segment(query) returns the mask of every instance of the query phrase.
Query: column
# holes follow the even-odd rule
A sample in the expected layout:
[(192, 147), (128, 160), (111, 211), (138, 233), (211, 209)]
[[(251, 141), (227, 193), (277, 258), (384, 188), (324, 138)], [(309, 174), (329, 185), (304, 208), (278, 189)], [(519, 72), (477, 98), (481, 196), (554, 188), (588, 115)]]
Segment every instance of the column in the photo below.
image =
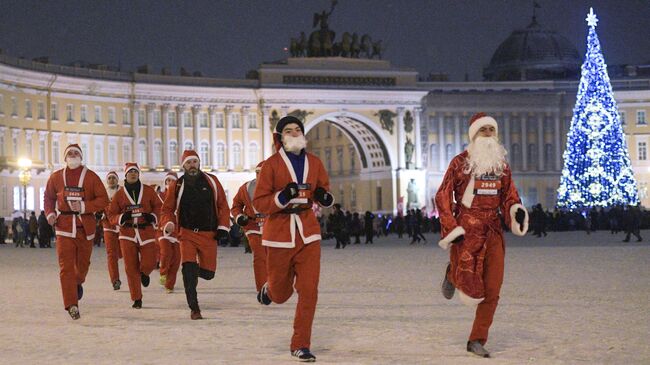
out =
[(233, 147), (232, 138), (232, 124), (230, 118), (233, 107), (232, 105), (227, 105), (224, 109), (224, 116), (225, 120), (224, 121), (226, 125), (226, 147), (227, 159), (228, 171), (234, 170), (234, 156), (232, 152)]
[(154, 163), (154, 153), (153, 149), (154, 141), (153, 113), (156, 105), (152, 103), (148, 103), (146, 106), (146, 114), (147, 136), (147, 164), (151, 169), (155, 168)]
[(422, 160), (421, 131), (421, 117), (422, 107), (415, 107), (413, 111), (414, 116), (415, 128), (415, 135), (414, 139), (415, 147), (415, 168), (418, 169), (422, 168)]
[(527, 116), (524, 112), (522, 115), (520, 120), (521, 124), (521, 139), (522, 149), (521, 147), (522, 153), (522, 170), (524, 171), (528, 171), (527, 158), (528, 153), (527, 148)]
[(438, 129), (439, 151), (439, 171), (443, 172), (446, 171), (446, 138), (444, 124), (445, 117), (441, 112), (438, 117)]
[(273, 152), (272, 146), (273, 142), (271, 137), (270, 114), (271, 106), (263, 106), (262, 111), (263, 144), (264, 154), (264, 159), (270, 157)]
[(250, 166), (248, 152), (249, 139), (248, 132), (248, 117), (250, 106), (243, 106), (241, 109), (241, 117), (243, 136), (242, 156), (243, 160), (243, 168), (246, 172), (250, 170)]
[(169, 120), (168, 116), (169, 104), (162, 104), (161, 107), (162, 131), (162, 162), (165, 169), (170, 169), (171, 165), (169, 159)]
[(397, 134), (398, 164), (398, 169), (405, 169), (405, 155), (404, 148), (405, 144), (404, 125), (404, 120), (403, 122), (405, 111), (405, 107), (397, 107), (397, 119), (398, 117), (397, 126)]
[(538, 171), (543, 171), (545, 166), (544, 165), (545, 158), (544, 153), (544, 133), (543, 122), (542, 118), (545, 118), (545, 115), (541, 114), (543, 115), (538, 115), (537, 120), (537, 132), (538, 154)]
[[(198, 118), (201, 106), (199, 105), (193, 105), (191, 108), (192, 117), (193, 135), (193, 141), (194, 149), (201, 157), (200, 144), (200, 132), (199, 128), (200, 126)], [(207, 166), (209, 161), (201, 161), (201, 166)]]
[(456, 154), (460, 154), (462, 151), (462, 144), (460, 134), (460, 116), (461, 115), (458, 114), (454, 115), (454, 141)]
[(560, 137), (562, 132), (560, 128), (560, 114), (561, 113), (557, 112), (553, 114), (554, 120), (554, 134), (555, 154), (554, 152), (555, 158), (555, 171), (559, 171), (562, 169), (560, 156), (561, 152), (561, 139)]
[(131, 119), (133, 128), (133, 136), (131, 152), (131, 161), (124, 161), (124, 163), (129, 162), (137, 162), (139, 163), (138, 159), (139, 155), (139, 147), (138, 143), (140, 136), (140, 130), (139, 132), (140, 127), (138, 121), (138, 117), (136, 117), (136, 110), (138, 114), (142, 112), (140, 109), (140, 104), (136, 102), (132, 107)]
[(178, 149), (179, 162), (180, 164), (180, 159), (185, 149), (185, 140), (184, 127), (183, 114), (186, 110), (186, 106), (184, 104), (180, 104), (176, 106), (177, 129)]
[[(511, 151), (511, 141), (510, 120), (510, 114), (505, 112), (504, 117), (504, 142), (506, 150), (510, 153)], [(512, 159), (510, 159), (510, 163), (512, 163)]]
[(217, 163), (217, 147), (216, 149), (217, 141), (216, 121), (216, 117), (217, 105), (209, 105), (208, 109), (210, 121), (210, 141), (211, 161), (211, 165), (214, 171), (218, 168)]

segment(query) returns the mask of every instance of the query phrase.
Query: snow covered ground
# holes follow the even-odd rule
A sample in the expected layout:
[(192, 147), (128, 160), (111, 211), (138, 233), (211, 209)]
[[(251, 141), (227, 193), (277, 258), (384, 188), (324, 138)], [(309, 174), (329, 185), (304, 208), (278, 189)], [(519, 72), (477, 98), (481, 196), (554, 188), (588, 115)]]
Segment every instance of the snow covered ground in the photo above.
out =
[[(447, 302), (438, 291), (448, 254), (431, 242), (439, 238), (429, 235), (427, 245), (412, 246), (393, 237), (383, 238), (373, 245), (354, 245), (343, 250), (334, 250), (332, 241), (324, 242), (319, 303), (313, 329), (312, 350), (322, 364), (650, 364), (650, 248), (647, 242), (621, 243), (622, 237), (602, 232), (588, 236), (584, 232), (551, 233), (546, 238), (506, 236), (506, 273), (500, 303), (486, 348), (492, 352), (493, 360), (474, 358), (464, 350), (474, 313), (455, 299)], [(245, 255), (242, 248), (219, 248), (217, 276), (212, 282), (199, 281), (199, 299), (205, 321), (190, 321), (179, 272), (179, 288), (169, 295), (157, 284), (158, 274), (152, 273), (152, 284), (144, 290), (143, 310), (132, 309), (122, 265), (123, 289), (115, 293), (109, 284), (104, 247), (94, 249), (91, 267), (80, 306), (82, 318), (74, 322), (63, 309), (58, 278), (58, 265), (54, 249), (31, 249), (0, 245), (0, 364), (280, 364), (293, 362), (288, 349), (296, 297), (283, 305), (261, 306), (256, 302), (250, 255)], [(650, 231), (641, 233), (650, 240)]]

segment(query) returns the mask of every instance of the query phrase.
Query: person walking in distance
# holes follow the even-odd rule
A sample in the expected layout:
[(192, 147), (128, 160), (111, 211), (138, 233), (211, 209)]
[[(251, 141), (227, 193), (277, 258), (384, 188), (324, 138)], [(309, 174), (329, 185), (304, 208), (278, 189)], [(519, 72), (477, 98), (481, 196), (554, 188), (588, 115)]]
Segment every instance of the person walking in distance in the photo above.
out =
[(199, 306), (197, 292), (198, 278), (209, 280), (213, 279), (215, 274), (217, 261), (217, 240), (229, 237), (230, 213), (224, 190), (216, 176), (200, 171), (200, 162), (198, 154), (193, 150), (185, 150), (180, 161), (185, 174), (171, 183), (168, 188), (162, 210), (162, 221), (163, 233), (166, 238), (175, 233), (180, 245), (183, 281), (191, 320), (203, 319)]
[(310, 351), (312, 325), (318, 296), (318, 285), (320, 273), (321, 237), (320, 225), (312, 208), (313, 200), (323, 207), (331, 207), (335, 201), (329, 190), (329, 177), (320, 159), (314, 155), (305, 151), (307, 142), (305, 137), (303, 124), (299, 119), (292, 116), (286, 116), (277, 122), (274, 135), (277, 152), (265, 161), (258, 179), (254, 195), (253, 204), (260, 212), (268, 215), (262, 234), (262, 245), (266, 246), (268, 251), (267, 258), (268, 281), (258, 294), (258, 300), (261, 304), (268, 305), (272, 302), (279, 304), (286, 302), (293, 295), (294, 287), (299, 296), (294, 321), (294, 330), (290, 345), (291, 355), (302, 361), (314, 362), (316, 358)]
[(256, 289), (256, 293), (260, 291), (263, 285), (267, 280), (266, 259), (267, 251), (266, 247), (262, 246), (262, 230), (264, 219), (264, 215), (256, 210), (252, 203), (254, 193), (257, 183), (257, 178), (264, 162), (260, 162), (255, 169), (256, 174), (256, 178), (243, 184), (239, 189), (233, 200), (231, 210), (231, 214), (234, 218), (236, 223), (243, 228), (253, 255), (253, 266)]
[(80, 319), (79, 302), (83, 296), (83, 284), (89, 269), (96, 223), (95, 213), (104, 209), (108, 202), (108, 196), (101, 180), (95, 173), (82, 164), (82, 149), (76, 144), (71, 144), (66, 147), (64, 154), (65, 167), (52, 173), (47, 182), (44, 197), (45, 214), (50, 225), (55, 226), (56, 238), (56, 249), (60, 270), (60, 280), (63, 297), (64, 307), (73, 320)]
[[(122, 256), (119, 239), (119, 225), (110, 224), (106, 212), (108, 209), (108, 205), (107, 205), (102, 215), (102, 219), (103, 233), (107, 256), (107, 262), (109, 277), (113, 290), (119, 290), (121, 287), (121, 282), (119, 272), (119, 260)], [(106, 175), (107, 187), (107, 193), (110, 202), (120, 188), (118, 183), (119, 177), (115, 171), (111, 171)]]
[(505, 157), (507, 152), (498, 140), (496, 119), (479, 112), (469, 120), (469, 144), (466, 150), (452, 159), (436, 195), (435, 202), (439, 212), (442, 229), (439, 245), (444, 249), (450, 248), (450, 262), (447, 266), (441, 288), (444, 297), (451, 300), (457, 287), (462, 302), (476, 308), (474, 323), (467, 344), (467, 351), (482, 357), (490, 357), (489, 353), (484, 347), (497, 305), (504, 272), (504, 243), (501, 218), (515, 235), (524, 236), (528, 228), (528, 214), (521, 202)]
[(156, 267), (155, 246), (155, 226), (157, 225), (162, 204), (154, 189), (140, 181), (140, 169), (137, 163), (130, 162), (125, 164), (125, 184), (115, 194), (107, 210), (109, 221), (112, 225), (119, 225), (119, 237), (120, 247), (124, 258), (125, 270), (133, 308), (138, 309), (142, 308), (142, 286), (148, 287), (150, 280), (149, 275)]

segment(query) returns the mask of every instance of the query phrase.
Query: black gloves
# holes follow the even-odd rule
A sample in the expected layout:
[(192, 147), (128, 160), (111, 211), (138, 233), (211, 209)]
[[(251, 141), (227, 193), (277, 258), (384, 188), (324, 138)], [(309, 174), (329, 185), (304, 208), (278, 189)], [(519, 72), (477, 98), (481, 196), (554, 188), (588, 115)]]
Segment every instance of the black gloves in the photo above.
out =
[(456, 238), (451, 242), (454, 244), (458, 244), (462, 242), (463, 240), (464, 242), (464, 235), (465, 234), (461, 235)]
[(132, 220), (132, 212), (128, 211), (127, 212), (123, 214), (121, 218), (119, 223), (120, 225), (124, 225), (127, 221)]
[(150, 224), (151, 223), (155, 222), (155, 218), (153, 214), (149, 213), (143, 213), (142, 217), (143, 217), (146, 222)]
[(228, 231), (222, 229), (218, 229), (216, 235), (216, 239), (219, 240), (229, 239), (229, 235)]
[(249, 221), (249, 217), (245, 215), (241, 215), (237, 218), (236, 222), (239, 226), (243, 227), (247, 225)]
[(299, 195), (299, 191), (297, 183), (293, 182), (287, 184), (285, 188), (282, 190), (281, 195), (283, 195), (285, 202), (287, 202), (294, 198), (295, 198)]
[(318, 203), (319, 203), (324, 206), (329, 206), (333, 202), (333, 198), (332, 194), (328, 193), (323, 187), (317, 187), (314, 192), (314, 197)]
[(524, 223), (525, 216), (525, 212), (522, 208), (518, 208), (515, 214), (515, 219), (517, 223), (522, 224)]

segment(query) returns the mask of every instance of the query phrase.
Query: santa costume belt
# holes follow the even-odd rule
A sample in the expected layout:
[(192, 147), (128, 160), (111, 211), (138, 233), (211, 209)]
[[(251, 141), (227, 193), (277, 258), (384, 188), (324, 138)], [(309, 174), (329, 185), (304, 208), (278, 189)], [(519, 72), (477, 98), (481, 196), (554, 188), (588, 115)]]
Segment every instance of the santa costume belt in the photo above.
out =
[(142, 229), (147, 227), (151, 225), (148, 223), (138, 224), (132, 223), (130, 224), (125, 224), (124, 227), (138, 229)]
[(460, 208), (460, 214), (469, 214), (476, 217), (476, 218), (489, 220), (494, 219), (498, 219), (499, 215), (497, 210), (493, 208), (487, 208), (483, 209), (479, 208), (467, 208), (461, 205)]
[(286, 208), (280, 211), (279, 213), (286, 214), (296, 214), (306, 210), (311, 209), (310, 207), (296, 207), (294, 208)]
[(60, 211), (59, 215), (78, 215), (81, 213), (74, 211)]

